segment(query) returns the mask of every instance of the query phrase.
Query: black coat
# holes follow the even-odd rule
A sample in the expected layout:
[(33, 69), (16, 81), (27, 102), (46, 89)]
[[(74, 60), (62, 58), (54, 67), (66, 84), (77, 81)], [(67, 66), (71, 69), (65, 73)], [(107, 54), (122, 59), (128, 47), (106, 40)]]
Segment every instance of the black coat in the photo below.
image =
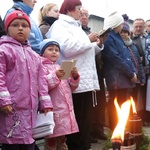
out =
[[(144, 54), (145, 49), (143, 49), (141, 41), (141, 38), (138, 36), (134, 36), (132, 40), (133, 40), (133, 42), (137, 49), (139, 53), (141, 58), (142, 58), (143, 61), (142, 62), (143, 66), (145, 66), (145, 52)], [(144, 33), (143, 37), (145, 41), (146, 39), (146, 35)]]
[(6, 33), (4, 29), (4, 25), (2, 20), (0, 16), (0, 37), (3, 35), (7, 34)]
[(136, 46), (132, 43), (130, 46), (128, 46), (130, 53), (134, 53), (132, 54), (134, 55), (130, 54), (132, 55), (132, 58), (131, 58), (133, 61), (135, 67), (136, 67), (138, 74), (137, 73), (138, 79), (140, 82), (140, 83), (145, 84), (146, 82), (146, 78), (144, 70), (144, 65), (143, 67), (142, 61), (140, 57), (140, 55)]

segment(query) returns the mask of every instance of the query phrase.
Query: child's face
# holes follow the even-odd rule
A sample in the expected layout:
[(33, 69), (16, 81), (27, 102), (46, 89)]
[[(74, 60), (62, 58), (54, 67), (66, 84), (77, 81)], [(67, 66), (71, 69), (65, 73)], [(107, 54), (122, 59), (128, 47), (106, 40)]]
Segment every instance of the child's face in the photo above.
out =
[(54, 45), (49, 45), (51, 46), (48, 46), (45, 50), (43, 54), (43, 58), (44, 57), (52, 61), (52, 62), (56, 62), (58, 60), (60, 53), (58, 46)]
[(30, 32), (30, 27), (28, 23), (25, 19), (14, 19), (10, 24), (8, 28), (8, 35), (10, 36), (19, 42), (24, 42), (28, 39)]
[(128, 31), (126, 31), (122, 30), (120, 34), (123, 40), (127, 40), (128, 39), (129, 35)]

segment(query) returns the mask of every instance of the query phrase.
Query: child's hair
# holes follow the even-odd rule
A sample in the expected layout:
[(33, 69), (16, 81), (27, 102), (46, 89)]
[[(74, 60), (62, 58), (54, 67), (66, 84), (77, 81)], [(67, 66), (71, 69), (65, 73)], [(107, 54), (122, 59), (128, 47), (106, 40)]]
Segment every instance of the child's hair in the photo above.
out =
[(28, 22), (30, 29), (31, 27), (30, 20), (28, 16), (23, 12), (18, 10), (16, 10), (10, 13), (6, 16), (4, 24), (6, 33), (11, 22), (15, 19), (24, 19)]
[(53, 3), (49, 3), (44, 6), (42, 7), (41, 8), (39, 12), (38, 18), (39, 24), (41, 24), (43, 20), (44, 19), (42, 18), (46, 16), (46, 12), (50, 11), (54, 6), (56, 6), (58, 5)]
[(43, 40), (40, 44), (40, 51), (42, 56), (44, 52), (47, 47), (51, 45), (55, 45), (58, 46), (58, 47), (60, 51), (60, 46), (58, 42), (56, 40), (52, 39), (47, 39)]

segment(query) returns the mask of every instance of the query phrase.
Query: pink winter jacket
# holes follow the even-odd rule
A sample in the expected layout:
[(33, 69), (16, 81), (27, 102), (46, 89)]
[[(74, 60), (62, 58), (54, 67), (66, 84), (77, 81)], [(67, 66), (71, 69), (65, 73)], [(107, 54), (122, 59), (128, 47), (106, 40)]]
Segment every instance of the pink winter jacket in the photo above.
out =
[(49, 92), (52, 102), (53, 106), (54, 118), (55, 125), (53, 134), (48, 136), (49, 138), (52, 137), (56, 137), (73, 133), (78, 132), (78, 126), (75, 117), (72, 99), (72, 91), (76, 89), (79, 83), (79, 76), (77, 80), (75, 80), (72, 78), (71, 78), (67, 80), (60, 80), (56, 75), (55, 71), (59, 69), (61, 67), (56, 63), (54, 63), (48, 60), (43, 58), (43, 63), (45, 67), (45, 70), (47, 74), (47, 77), (49, 85)]
[(12, 113), (8, 115), (5, 115), (0, 112), (0, 143), (19, 144), (30, 144), (34, 142), (34, 140), (32, 137), (32, 128), (34, 127), (37, 114), (38, 106), (39, 105), (41, 110), (45, 108), (52, 108), (50, 97), (48, 94), (48, 87), (47, 82), (44, 77), (45, 75), (41, 61), (40, 56), (33, 51), (30, 47), (29, 43), (23, 45), (18, 42), (12, 38), (8, 36), (3, 36), (0, 40), (0, 108), (9, 104), (11, 104), (13, 109)]

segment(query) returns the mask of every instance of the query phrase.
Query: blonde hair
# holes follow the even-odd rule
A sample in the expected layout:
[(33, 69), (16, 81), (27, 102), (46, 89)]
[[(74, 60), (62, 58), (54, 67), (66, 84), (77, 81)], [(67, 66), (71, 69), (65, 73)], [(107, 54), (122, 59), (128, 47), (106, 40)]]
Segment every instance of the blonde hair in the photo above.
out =
[(42, 9), (39, 10), (38, 18), (39, 24), (41, 24), (43, 19), (43, 17), (47, 16), (46, 15), (46, 12), (50, 11), (54, 6), (56, 6), (58, 5), (53, 3), (49, 3), (44, 6), (40, 8)]

